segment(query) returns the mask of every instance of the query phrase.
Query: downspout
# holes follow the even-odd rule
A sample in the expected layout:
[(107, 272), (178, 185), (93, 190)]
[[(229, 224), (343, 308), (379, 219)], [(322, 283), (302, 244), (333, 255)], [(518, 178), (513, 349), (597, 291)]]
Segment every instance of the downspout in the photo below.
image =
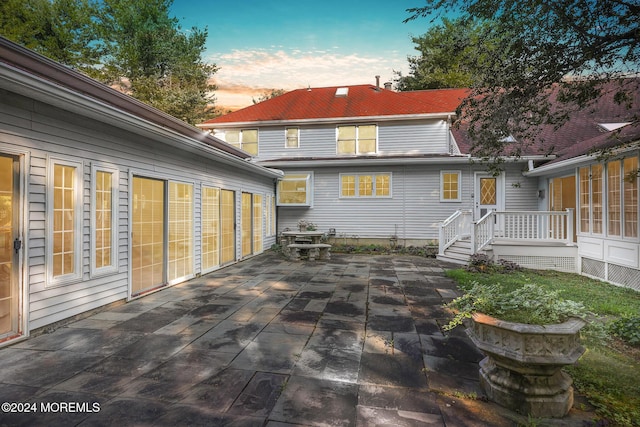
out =
[(451, 116), (450, 113), (447, 117), (447, 141), (449, 153), (449, 155), (453, 155), (453, 151), (451, 137)]

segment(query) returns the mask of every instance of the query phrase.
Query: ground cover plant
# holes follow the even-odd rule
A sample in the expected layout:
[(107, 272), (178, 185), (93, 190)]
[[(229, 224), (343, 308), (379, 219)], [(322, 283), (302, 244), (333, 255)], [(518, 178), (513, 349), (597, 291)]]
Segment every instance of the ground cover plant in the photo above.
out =
[(512, 292), (527, 285), (534, 285), (561, 298), (582, 304), (597, 322), (601, 322), (609, 333), (607, 337), (586, 335), (583, 339), (587, 350), (577, 364), (565, 369), (573, 379), (577, 393), (585, 396), (600, 418), (595, 425), (610, 426), (640, 426), (640, 332), (640, 292), (620, 287), (578, 275), (552, 271), (537, 271), (520, 269), (510, 263), (494, 264), (484, 259), (473, 259), (468, 269), (448, 270), (447, 275), (456, 280), (462, 291), (469, 290), (476, 286), (499, 286), (505, 293)]

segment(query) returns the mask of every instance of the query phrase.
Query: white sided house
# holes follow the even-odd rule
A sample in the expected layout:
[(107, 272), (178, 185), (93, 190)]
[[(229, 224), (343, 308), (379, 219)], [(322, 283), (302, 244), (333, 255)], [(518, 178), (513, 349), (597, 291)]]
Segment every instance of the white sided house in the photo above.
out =
[[(277, 192), (277, 230), (295, 229), (299, 220), (312, 223), (338, 241), (381, 242), (415, 245), (438, 241), (440, 259), (466, 263), (472, 253), (482, 252), (532, 268), (546, 268), (582, 273), (639, 289), (640, 261), (638, 229), (638, 177), (630, 172), (637, 169), (638, 147), (619, 152), (605, 164), (586, 152), (600, 139), (608, 144), (638, 143), (637, 118), (640, 99), (635, 99), (631, 109), (614, 102), (612, 93), (605, 90), (596, 105), (572, 115), (568, 123), (559, 129), (544, 127), (520, 157), (506, 159), (501, 175), (488, 174), (486, 166), (474, 159), (465, 132), (450, 128), (455, 112), (468, 90), (454, 89), (397, 92), (374, 85), (298, 89), (198, 125), (252, 156), (255, 163), (285, 171)], [(601, 164), (602, 176), (592, 174), (593, 164)], [(557, 155), (547, 155), (553, 146)]]
[(246, 161), (246, 153), (138, 101), (0, 37), (0, 346), (28, 336), (34, 330), (116, 301), (128, 300), (213, 270), (263, 251), (275, 242), (275, 183), (282, 173)]
[(295, 229), (299, 220), (310, 222), (339, 239), (385, 242), (395, 238), (401, 245), (422, 245), (439, 240), (439, 224), (457, 210), (470, 211), (478, 219), (490, 210), (537, 210), (537, 182), (523, 178), (522, 173), (529, 161), (543, 156), (524, 157), (507, 165), (505, 173), (496, 177), (487, 174), (484, 166), (470, 162), (470, 156), (459, 146), (450, 129), (456, 108), (469, 91), (465, 89), (453, 89), (397, 92), (374, 85), (351, 86), (299, 89), (203, 123), (199, 127), (210, 130), (214, 135), (250, 153), (257, 164), (282, 169), (286, 174), (277, 187), (278, 230)]

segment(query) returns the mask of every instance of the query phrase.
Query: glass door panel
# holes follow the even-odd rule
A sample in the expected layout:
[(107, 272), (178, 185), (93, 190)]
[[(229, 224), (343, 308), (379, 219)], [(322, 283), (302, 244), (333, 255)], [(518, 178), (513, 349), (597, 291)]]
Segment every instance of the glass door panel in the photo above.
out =
[(252, 195), (249, 193), (242, 193), (241, 227), (242, 245), (242, 256), (244, 257), (252, 253)]
[(221, 190), (221, 214), (220, 218), (221, 224), (221, 258), (220, 262), (224, 264), (235, 260), (235, 195), (234, 191), (226, 190)]
[(202, 267), (204, 271), (220, 265), (220, 256), (219, 252), (220, 244), (220, 189), (208, 187), (203, 187), (202, 194), (202, 254)]
[(138, 177), (133, 177), (132, 254), (132, 295), (138, 294), (145, 290), (151, 289), (165, 283), (164, 254), (165, 229), (164, 225), (165, 187), (164, 181)]
[(262, 251), (263, 241), (262, 243), (263, 227), (263, 218), (262, 195), (254, 194), (253, 197), (253, 252), (258, 253)]
[(168, 279), (169, 281), (188, 276), (193, 274), (193, 185), (183, 183), (169, 182), (169, 228), (168, 226), (169, 238)]
[(17, 202), (19, 198), (16, 186), (18, 174), (17, 158), (0, 155), (0, 339), (18, 333), (19, 306), (18, 291), (18, 255), (14, 249), (14, 242), (18, 237)]

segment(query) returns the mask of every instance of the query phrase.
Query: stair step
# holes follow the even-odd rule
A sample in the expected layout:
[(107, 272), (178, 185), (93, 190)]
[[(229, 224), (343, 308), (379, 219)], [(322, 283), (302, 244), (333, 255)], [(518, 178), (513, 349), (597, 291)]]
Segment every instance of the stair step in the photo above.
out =
[(468, 258), (467, 260), (457, 259), (459, 258), (454, 258), (444, 255), (437, 255), (436, 259), (446, 262), (462, 265), (467, 265), (468, 263)]

